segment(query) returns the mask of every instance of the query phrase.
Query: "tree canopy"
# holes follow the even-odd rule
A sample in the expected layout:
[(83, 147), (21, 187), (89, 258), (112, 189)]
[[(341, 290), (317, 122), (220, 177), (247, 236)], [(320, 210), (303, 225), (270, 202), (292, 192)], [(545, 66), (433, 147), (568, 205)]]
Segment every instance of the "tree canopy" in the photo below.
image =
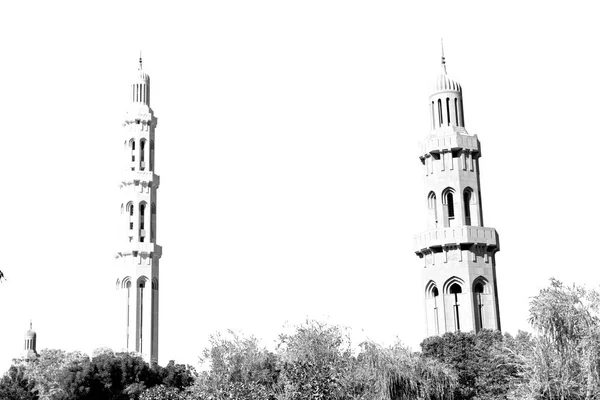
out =
[(121, 400), (138, 399), (147, 389), (161, 384), (168, 390), (173, 389), (179, 391), (191, 385), (196, 377), (195, 369), (187, 365), (175, 364), (173, 360), (165, 367), (147, 364), (140, 356), (130, 353), (115, 353), (107, 349), (97, 352), (91, 357), (79, 352), (66, 352), (61, 350), (43, 349), (36, 358), (17, 362), (0, 381), (0, 398), (48, 399), (57, 400), (83, 400), (100, 399)]
[(600, 398), (600, 293), (581, 286), (569, 286), (552, 279), (550, 285), (531, 299), (529, 321), (535, 333), (519, 332), (514, 336), (496, 331), (458, 332), (427, 338), (421, 344), (421, 352), (415, 352), (398, 342), (388, 347), (369, 340), (354, 346), (348, 328), (311, 319), (280, 334), (272, 350), (265, 348), (256, 337), (231, 331), (210, 336), (208, 345), (199, 358), (200, 374), (191, 366), (170, 361), (165, 367), (147, 363), (135, 353), (116, 353), (109, 349), (96, 350), (91, 356), (78, 352), (44, 349), (34, 359), (17, 361), (0, 380), (0, 399), (87, 400), (95, 399), (186, 400), (296, 400), (321, 399), (344, 400), (499, 400), (503, 399), (558, 400), (591, 400)]

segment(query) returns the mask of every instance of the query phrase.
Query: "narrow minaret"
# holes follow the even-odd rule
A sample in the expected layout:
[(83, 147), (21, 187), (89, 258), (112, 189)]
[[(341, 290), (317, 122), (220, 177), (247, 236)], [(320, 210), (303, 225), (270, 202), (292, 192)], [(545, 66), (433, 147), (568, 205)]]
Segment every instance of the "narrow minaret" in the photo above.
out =
[(131, 84), (129, 98), (130, 104), (125, 115), (122, 132), (123, 154), (123, 170), (120, 184), (121, 202), (120, 230), (122, 235), (120, 248), (116, 256), (119, 270), (116, 284), (120, 295), (120, 309), (119, 322), (122, 347), (128, 351), (134, 351), (140, 354), (149, 362), (158, 362), (158, 310), (159, 260), (162, 253), (161, 247), (157, 245), (156, 224), (157, 191), (160, 181), (159, 176), (154, 173), (155, 165), (155, 132), (157, 120), (150, 106), (150, 77), (142, 70), (142, 60), (140, 56), (138, 69)]
[(427, 207), (427, 230), (414, 238), (415, 253), (424, 261), (422, 292), (426, 302), (427, 336), (440, 335), (446, 332), (465, 331), (478, 331), (482, 329), (500, 329), (500, 322), (495, 267), (495, 254), (499, 249), (499, 241), (496, 229), (483, 226), (479, 171), (480, 145), (477, 135), (470, 134), (465, 130), (462, 88), (458, 82), (448, 77), (442, 48), (442, 69), (429, 99), (431, 132), (421, 143), (420, 157), (423, 167), (425, 190), (423, 201)]
[(36, 345), (37, 336), (36, 332), (32, 328), (32, 323), (30, 320), (30, 325), (29, 330), (26, 331), (24, 337), (24, 341), (23, 358), (27, 360), (33, 359), (37, 356)]

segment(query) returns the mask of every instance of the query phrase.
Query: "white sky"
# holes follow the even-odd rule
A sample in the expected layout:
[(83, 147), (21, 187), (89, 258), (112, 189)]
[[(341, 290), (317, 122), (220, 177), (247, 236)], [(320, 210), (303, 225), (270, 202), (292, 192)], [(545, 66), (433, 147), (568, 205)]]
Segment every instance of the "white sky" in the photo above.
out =
[(388, 345), (396, 337), (416, 349), (425, 335), (420, 260), (413, 254), (412, 236), (425, 229), (425, 199), (418, 144), (429, 132), (428, 99), (431, 83), (439, 72), (440, 36), (444, 39), (449, 74), (461, 82), (464, 92), (466, 129), (478, 135), (482, 143), (481, 180), (485, 225), (498, 229), (502, 246), (496, 260), (502, 328), (511, 333), (527, 328), (528, 300), (554, 276), (570, 283), (598, 285), (600, 272), (593, 248), (600, 242), (600, 215), (596, 212), (598, 128), (600, 82), (598, 78), (600, 26), (595, 2), (499, 2), (495, 7), (486, 2), (312, 1), (276, 1), (130, 2), (13, 2), (0, 6), (0, 174), (4, 188), (0, 201), (1, 269), (9, 279), (0, 285), (0, 371), (20, 352), (30, 317), (38, 334), (38, 347), (90, 351), (99, 346), (113, 346), (114, 255), (119, 228), (118, 186), (121, 149), (121, 122), (128, 99), (128, 85), (142, 47), (145, 69), (152, 77), (152, 106), (158, 119), (156, 172), (162, 176), (158, 197), (158, 242), (162, 245), (160, 311), (160, 364), (170, 359), (195, 365), (209, 334), (230, 328), (257, 335), (270, 347), (286, 322), (297, 323), (309, 316), (352, 327), (357, 341), (367, 337)]

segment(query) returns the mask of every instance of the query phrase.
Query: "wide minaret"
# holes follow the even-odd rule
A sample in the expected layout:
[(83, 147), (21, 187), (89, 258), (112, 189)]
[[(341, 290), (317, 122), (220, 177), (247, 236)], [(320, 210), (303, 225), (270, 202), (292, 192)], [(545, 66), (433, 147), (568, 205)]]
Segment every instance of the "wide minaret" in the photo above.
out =
[(120, 221), (121, 243), (116, 256), (118, 261), (118, 271), (117, 287), (120, 297), (118, 322), (120, 326), (121, 345), (125, 350), (139, 352), (147, 361), (158, 362), (158, 319), (159, 260), (163, 251), (157, 243), (156, 224), (157, 191), (160, 181), (159, 176), (154, 173), (155, 165), (155, 132), (157, 120), (150, 106), (150, 77), (142, 70), (142, 60), (140, 56), (138, 71), (132, 79), (129, 96), (129, 105), (125, 115), (121, 137), (123, 145), (122, 161), (123, 165), (120, 185), (121, 201), (121, 217)]
[(458, 82), (447, 75), (443, 49), (441, 72), (435, 83), (429, 102), (431, 131), (421, 144), (420, 155), (425, 183), (423, 201), (427, 209), (427, 230), (414, 238), (415, 253), (424, 261), (422, 292), (425, 300), (428, 336), (458, 331), (478, 331), (482, 329), (500, 329), (500, 322), (495, 267), (495, 255), (499, 248), (498, 234), (494, 228), (484, 227), (483, 220), (480, 185), (479, 160), (481, 153), (480, 144), (477, 135), (468, 133), (465, 128), (462, 88)]

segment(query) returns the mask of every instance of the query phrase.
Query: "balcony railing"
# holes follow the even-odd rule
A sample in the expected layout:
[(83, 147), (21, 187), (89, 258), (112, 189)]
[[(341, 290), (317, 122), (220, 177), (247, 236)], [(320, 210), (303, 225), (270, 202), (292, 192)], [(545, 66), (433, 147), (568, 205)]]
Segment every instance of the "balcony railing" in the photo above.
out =
[(458, 227), (451, 227), (438, 229), (427, 231), (414, 237), (414, 250), (419, 251), (433, 247), (451, 244), (463, 244), (472, 243), (485, 244), (492, 247), (499, 247), (498, 235), (494, 228), (467, 226), (460, 226)]

